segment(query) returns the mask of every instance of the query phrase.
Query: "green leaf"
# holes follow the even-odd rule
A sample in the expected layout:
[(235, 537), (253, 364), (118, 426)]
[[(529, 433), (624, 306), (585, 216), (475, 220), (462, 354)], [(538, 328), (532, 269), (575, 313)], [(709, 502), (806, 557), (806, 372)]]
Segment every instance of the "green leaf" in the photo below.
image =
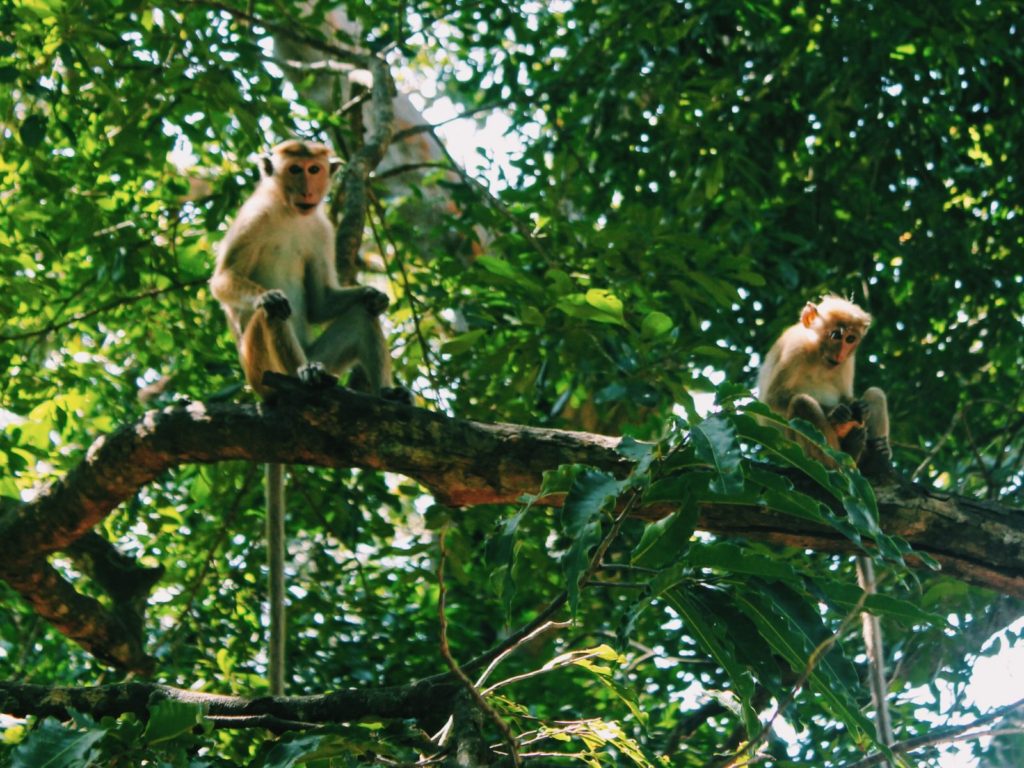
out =
[[(305, 734), (299, 733), (282, 736), (274, 746), (261, 758), (254, 763), (254, 768), (292, 768), (300, 762), (305, 762), (304, 758), (313, 756), (320, 748), (323, 741), (332, 737), (328, 734)], [(350, 761), (345, 761), (346, 765)]]
[(652, 339), (667, 333), (674, 327), (674, 323), (671, 317), (659, 311), (652, 311), (645, 316), (641, 324), (641, 334), (644, 339)]
[(572, 542), (569, 551), (564, 555), (562, 564), (569, 598), (570, 611), (575, 616), (579, 600), (580, 578), (588, 568), (590, 551), (601, 541), (601, 521), (603, 513), (618, 497), (622, 483), (609, 474), (586, 468), (577, 475), (564, 501), (561, 516), (561, 529)]
[(682, 502), (679, 509), (664, 519), (650, 523), (645, 527), (640, 541), (631, 553), (631, 562), (636, 565), (648, 568), (662, 568), (676, 562), (686, 554), (690, 545), (690, 539), (695, 530), (699, 509), (693, 496)]
[[(735, 594), (737, 606), (754, 622), (760, 634), (779, 655), (788, 662), (793, 672), (804, 673), (814, 650), (828, 634), (819, 619), (809, 620), (810, 611), (802, 611), (799, 617), (791, 613), (793, 603), (784, 594), (770, 589), (761, 595), (750, 590)], [(833, 647), (828, 654), (820, 658), (808, 677), (812, 689), (820, 696), (825, 705), (823, 709), (830, 716), (838, 717), (857, 739), (873, 738), (873, 727), (860, 710), (856, 697), (843, 681), (837, 670), (845, 662), (838, 647)]]
[(572, 317), (603, 323), (625, 326), (622, 302), (606, 290), (592, 289), (584, 294), (575, 293), (561, 297), (555, 305), (557, 309)]
[(153, 744), (172, 739), (190, 731), (203, 721), (204, 709), (202, 705), (173, 700), (163, 700), (149, 706), (149, 719), (143, 737), (148, 743)]
[(467, 351), (471, 349), (483, 338), (490, 332), (485, 329), (476, 329), (461, 334), (447, 341), (441, 345), (441, 351), (443, 354), (456, 355)]
[(729, 637), (729, 628), (722, 622), (716, 621), (716, 615), (707, 606), (707, 598), (714, 599), (709, 589), (706, 595), (676, 587), (665, 594), (665, 599), (680, 616), (688, 633), (720, 664), (732, 682), (743, 709), (743, 718), (750, 736), (757, 732), (757, 717), (749, 704), (754, 692), (754, 682), (750, 672), (738, 659)]
[(729, 495), (738, 493), (743, 490), (744, 480), (741, 465), (742, 458), (736, 438), (736, 431), (728, 419), (722, 416), (717, 416), (705, 420), (693, 428), (691, 435), (697, 458), (712, 467), (714, 471), (709, 488), (714, 493)]
[[(940, 614), (924, 610), (914, 603), (906, 600), (879, 593), (870, 595), (865, 599), (864, 607), (874, 614), (897, 620), (907, 624), (924, 624), (938, 626), (947, 626), (947, 619)], [(821, 579), (815, 581), (814, 586), (824, 594), (830, 602), (842, 610), (848, 611), (858, 602), (863, 592), (857, 585), (831, 580)]]
[(623, 305), (622, 301), (609, 291), (604, 289), (598, 289), (594, 288), (587, 291), (586, 296), (586, 300), (588, 304), (596, 309), (600, 312), (616, 318), (620, 323), (623, 322)]
[(687, 556), (687, 563), (694, 568), (712, 568), (730, 573), (759, 576), (768, 581), (779, 580), (795, 582), (800, 581), (800, 577), (789, 564), (765, 556), (748, 552), (738, 545), (730, 542), (716, 542), (708, 543), (694, 542)]
[(22, 124), (19, 129), (19, 134), (22, 142), (26, 148), (32, 149), (40, 145), (45, 138), (47, 132), (48, 122), (46, 117), (41, 115), (30, 115)]
[(9, 768), (88, 768), (93, 765), (93, 748), (106, 735), (106, 728), (93, 728), (83, 731), (66, 728), (53, 718), (48, 717), (41, 721), (11, 753), (8, 764)]
[[(494, 566), (494, 575), (492, 579), (497, 593), (502, 600), (507, 624), (511, 622), (511, 612), (512, 600), (515, 593), (514, 569), (519, 551), (518, 528), (529, 510), (529, 506), (526, 506), (500, 523), (498, 534), (487, 543), (487, 558)], [(502, 576), (500, 581), (494, 580), (494, 576)]]

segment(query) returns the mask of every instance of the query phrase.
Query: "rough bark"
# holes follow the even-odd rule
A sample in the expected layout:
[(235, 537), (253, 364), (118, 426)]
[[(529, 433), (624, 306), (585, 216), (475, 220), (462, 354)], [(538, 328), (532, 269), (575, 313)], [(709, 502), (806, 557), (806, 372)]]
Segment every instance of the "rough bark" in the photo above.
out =
[[(193, 404), (145, 413), (139, 420), (95, 441), (79, 466), (33, 499), (0, 517), (0, 575), (45, 617), (99, 658), (142, 672), (150, 666), (140, 643), (125, 640), (117, 615), (77, 593), (45, 561), (47, 554), (67, 548), (125, 500), (169, 468), (188, 463), (209, 463), (233, 459), (337, 467), (354, 467), (397, 472), (419, 481), (442, 502), (454, 507), (517, 502), (523, 494), (538, 492), (544, 472), (565, 464), (582, 462), (624, 476), (631, 464), (615, 450), (619, 438), (585, 433), (463, 420), (343, 390), (310, 394), (284, 377), (274, 379), (281, 392), (274, 405)], [(1011, 595), (1024, 596), (1024, 518), (1019, 511), (952, 496), (940, 496), (910, 485), (891, 483), (877, 487), (883, 528), (939, 561), (948, 574)], [(710, 532), (826, 551), (853, 551), (853, 544), (833, 530), (760, 507), (707, 504), (701, 510), (699, 527)], [(638, 509), (639, 516), (658, 517), (665, 509)], [(548, 498), (543, 503), (558, 505), (560, 498)]]
[(90, 687), (53, 687), (13, 682), (0, 682), (0, 711), (15, 716), (54, 717), (63, 720), (69, 719), (71, 711), (85, 712), (96, 718), (132, 713), (145, 720), (151, 705), (163, 700), (171, 700), (204, 706), (204, 715), (218, 725), (234, 727), (262, 727), (277, 731), (308, 728), (312, 725), (347, 722), (368, 716), (402, 719), (435, 717), (438, 710), (448, 708), (450, 699), (460, 686), (448, 680), (429, 680), (402, 686), (338, 691), (322, 695), (248, 698), (210, 694), (149, 683), (134, 682)]

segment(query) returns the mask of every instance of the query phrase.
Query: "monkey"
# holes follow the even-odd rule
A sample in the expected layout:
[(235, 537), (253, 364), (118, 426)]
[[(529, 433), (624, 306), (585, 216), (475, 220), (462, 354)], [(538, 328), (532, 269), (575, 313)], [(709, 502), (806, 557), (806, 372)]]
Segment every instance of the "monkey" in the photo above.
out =
[[(339, 287), (334, 252), (334, 229), (322, 206), (332, 176), (339, 163), (324, 144), (292, 140), (276, 145), (261, 161), (261, 182), (241, 208), (221, 243), (210, 289), (223, 307), (236, 342), (247, 383), (264, 398), (270, 391), (263, 383), (263, 374), (269, 371), (297, 376), (305, 383), (318, 387), (334, 384), (334, 376), (357, 362), (371, 393), (402, 400), (408, 393), (392, 386), (389, 357), (377, 317), (390, 303), (385, 294), (369, 286)], [(325, 329), (314, 340), (311, 327), (326, 323)]]
[[(818, 303), (808, 302), (802, 310), (799, 322), (786, 329), (771, 348), (758, 373), (759, 399), (786, 419), (801, 418), (807, 420), (822, 433), (831, 447), (848, 453), (866, 474), (882, 474), (891, 462), (887, 398), (881, 388), (871, 387), (855, 400), (853, 388), (856, 350), (871, 324), (871, 316), (855, 304), (830, 294)], [(805, 444), (811, 455), (824, 460), (824, 454)]]
[[(291, 139), (277, 145), (260, 158), (261, 181), (239, 210), (220, 244), (210, 288), (226, 314), (247, 384), (264, 400), (273, 395), (262, 379), (267, 372), (293, 375), (312, 388), (327, 388), (337, 383), (337, 374), (356, 364), (369, 393), (409, 403), (408, 391), (392, 385), (389, 355), (378, 318), (390, 302), (385, 294), (370, 286), (339, 286), (335, 258), (335, 231), (323, 208), (332, 175), (341, 163), (324, 144)], [(270, 627), (269, 676), (271, 695), (284, 694), (285, 623), (284, 612), (284, 466), (271, 463), (266, 466), (267, 519), (270, 583)], [(322, 325), (324, 329), (316, 336), (314, 328)]]
[[(831, 448), (849, 453), (865, 475), (881, 475), (891, 469), (888, 408), (885, 393), (875, 386), (866, 390), (858, 400), (854, 398), (854, 374), (856, 350), (871, 324), (872, 317), (857, 305), (834, 295), (828, 295), (817, 303), (808, 302), (802, 310), (799, 322), (786, 329), (768, 352), (758, 374), (759, 399), (787, 419), (802, 418), (814, 425), (824, 436)], [(880, 623), (876, 616), (865, 611), (862, 616), (862, 630), (868, 661), (869, 688), (876, 714), (875, 722), (878, 739), (888, 747), (894, 743), (888, 705), (884, 667), (884, 649)], [(866, 593), (874, 594), (876, 586), (872, 560), (859, 554), (856, 558), (858, 583)], [(815, 447), (802, 440), (806, 450), (812, 455), (831, 464), (831, 460)]]

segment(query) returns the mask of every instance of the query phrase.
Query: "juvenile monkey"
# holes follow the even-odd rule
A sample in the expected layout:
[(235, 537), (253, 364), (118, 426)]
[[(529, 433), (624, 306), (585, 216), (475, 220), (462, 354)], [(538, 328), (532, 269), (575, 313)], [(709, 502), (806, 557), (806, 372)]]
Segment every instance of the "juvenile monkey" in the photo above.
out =
[[(882, 474), (891, 468), (887, 400), (880, 388), (868, 388), (859, 400), (854, 399), (854, 373), (856, 349), (870, 326), (871, 316), (855, 304), (830, 294), (816, 304), (808, 302), (801, 312), (800, 322), (788, 328), (773, 345), (763, 363), (758, 376), (759, 398), (786, 419), (803, 418), (820, 430), (832, 448), (844, 451), (852, 456), (864, 474)], [(875, 723), (879, 740), (888, 746), (894, 742), (888, 707), (881, 628), (877, 617), (866, 612), (862, 615), (862, 630), (868, 658), (869, 684), (876, 713)], [(856, 560), (858, 579), (863, 591), (875, 593), (873, 565), (870, 557), (858, 556)], [(805, 443), (807, 449), (825, 461), (820, 451)]]
[(787, 329), (773, 345), (761, 366), (758, 377), (759, 398), (783, 417), (806, 419), (822, 433), (831, 447), (849, 453), (865, 473), (877, 474), (888, 469), (891, 458), (887, 404), (884, 392), (876, 387), (868, 388), (858, 400), (854, 398), (854, 374), (856, 349), (870, 326), (871, 316), (855, 304), (830, 294), (818, 303), (807, 302), (801, 313), (800, 321)]
[[(262, 379), (268, 371), (296, 376), (314, 388), (336, 384), (336, 375), (355, 363), (360, 367), (371, 394), (408, 401), (408, 391), (392, 387), (389, 356), (377, 316), (389, 305), (386, 295), (370, 286), (339, 287), (335, 257), (335, 231), (322, 206), (333, 172), (340, 163), (323, 144), (292, 140), (276, 145), (261, 161), (261, 182), (239, 211), (220, 245), (210, 290), (222, 305), (235, 338), (247, 383), (262, 396), (270, 394)], [(269, 678), (271, 695), (283, 695), (285, 655), (284, 580), (285, 535), (284, 467), (280, 464), (266, 465), (267, 524), (270, 582)], [(314, 327), (324, 325), (318, 336)]]

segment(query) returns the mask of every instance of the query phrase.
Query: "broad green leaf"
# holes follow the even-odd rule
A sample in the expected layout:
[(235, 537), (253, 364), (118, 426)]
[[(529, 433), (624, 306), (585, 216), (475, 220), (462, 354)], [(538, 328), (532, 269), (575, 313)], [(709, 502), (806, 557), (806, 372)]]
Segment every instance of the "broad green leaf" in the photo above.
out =
[[(841, 499), (843, 495), (837, 491), (827, 469), (820, 462), (809, 457), (800, 445), (786, 436), (782, 429), (762, 424), (753, 416), (748, 413), (737, 413), (731, 417), (739, 438), (759, 444), (777, 460), (783, 464), (789, 465), (801, 471), (830, 493)], [(767, 407), (759, 403), (753, 403), (747, 406), (747, 410), (753, 413), (763, 413), (767, 411)]]
[(54, 719), (49, 717), (42, 720), (12, 752), (8, 764), (10, 768), (88, 768), (94, 764), (92, 757), (94, 747), (106, 734), (106, 728), (92, 728), (84, 731), (66, 728)]
[(285, 735), (261, 758), (254, 763), (254, 768), (291, 768), (305, 761), (304, 758), (310, 757), (316, 754), (325, 739), (331, 739), (330, 735), (297, 733)]
[(645, 316), (641, 324), (641, 335), (646, 339), (652, 339), (667, 333), (674, 327), (674, 323), (671, 317), (659, 311), (652, 311)]
[(490, 332), (485, 329), (475, 329), (461, 334), (445, 342), (441, 347), (441, 352), (445, 354), (459, 354), (470, 350), (483, 338)]
[(172, 739), (190, 731), (203, 721), (204, 707), (200, 705), (174, 700), (163, 700), (149, 706), (149, 719), (143, 737), (147, 743), (153, 744)]
[(557, 309), (572, 317), (621, 326), (625, 325), (621, 303), (613, 294), (597, 289), (592, 289), (585, 294), (570, 294), (561, 297), (555, 305)]
[(710, 482), (709, 489), (714, 493), (726, 495), (739, 493), (743, 489), (744, 481), (741, 464), (742, 457), (736, 439), (736, 431), (725, 416), (717, 416), (705, 420), (694, 427), (691, 434), (697, 458), (713, 468), (714, 474)]
[[(948, 623), (944, 616), (923, 609), (910, 601), (879, 593), (870, 595), (865, 599), (864, 607), (874, 614), (897, 620), (909, 624), (922, 624), (944, 626)], [(822, 579), (815, 581), (814, 586), (841, 610), (849, 610), (859, 601), (863, 592), (856, 584), (848, 584), (831, 580)]]
[[(757, 732), (757, 717), (750, 704), (754, 691), (754, 682), (749, 670), (736, 657), (734, 648), (730, 640), (728, 627), (723, 623), (717, 622), (714, 613), (707, 608), (705, 596), (682, 588), (675, 588), (665, 593), (665, 599), (680, 616), (688, 633), (722, 666), (733, 685), (742, 705), (744, 722), (751, 736)], [(709, 591), (706, 598), (714, 599)]]
[(19, 129), (19, 134), (25, 148), (32, 149), (40, 145), (44, 140), (46, 136), (48, 125), (48, 121), (46, 117), (42, 115), (36, 114), (28, 117), (22, 124)]
[(570, 612), (575, 615), (579, 600), (580, 578), (588, 567), (590, 552), (601, 540), (601, 525), (603, 513), (618, 497), (623, 484), (608, 473), (585, 469), (577, 475), (563, 503), (561, 514), (561, 527), (566, 536), (571, 539), (572, 543), (562, 562), (569, 599)]
[(712, 568), (732, 573), (759, 576), (767, 580), (799, 581), (800, 577), (792, 567), (786, 563), (761, 555), (748, 552), (738, 545), (730, 542), (713, 542), (709, 543), (693, 542), (687, 556), (687, 563), (694, 568)]
[[(794, 672), (804, 674), (814, 650), (827, 634), (822, 625), (813, 626), (796, 618), (784, 609), (778, 600), (778, 593), (757, 594), (749, 590), (735, 595), (736, 605), (753, 621), (761, 635), (777, 653), (789, 663)], [(826, 713), (840, 719), (858, 740), (873, 739), (873, 726), (860, 711), (856, 696), (847, 687), (837, 673), (834, 654), (840, 654), (841, 650), (834, 646), (828, 655), (821, 657), (809, 675), (810, 686), (826, 704)]]
[(512, 602), (515, 592), (515, 582), (513, 576), (516, 563), (516, 557), (519, 551), (518, 534), (519, 526), (529, 510), (529, 506), (525, 506), (499, 524), (499, 532), (488, 542), (487, 559), (494, 567), (492, 582), (496, 588), (496, 592), (502, 601), (505, 612), (506, 622), (510, 623)]
[(595, 288), (587, 291), (585, 295), (587, 304), (593, 307), (602, 313), (617, 319), (618, 322), (623, 323), (623, 312), (624, 308), (621, 300), (608, 290)]
[(680, 502), (680, 508), (667, 517), (646, 525), (640, 540), (631, 553), (631, 562), (636, 565), (648, 568), (661, 568), (672, 564), (684, 556), (690, 545), (690, 539), (694, 532), (699, 510), (694, 498)]

